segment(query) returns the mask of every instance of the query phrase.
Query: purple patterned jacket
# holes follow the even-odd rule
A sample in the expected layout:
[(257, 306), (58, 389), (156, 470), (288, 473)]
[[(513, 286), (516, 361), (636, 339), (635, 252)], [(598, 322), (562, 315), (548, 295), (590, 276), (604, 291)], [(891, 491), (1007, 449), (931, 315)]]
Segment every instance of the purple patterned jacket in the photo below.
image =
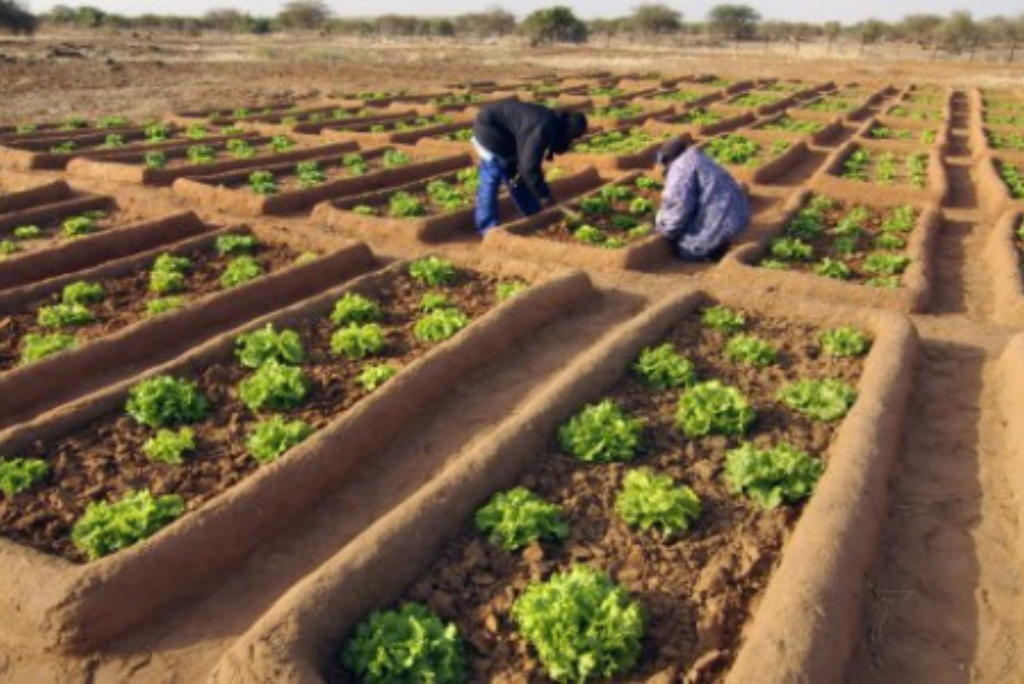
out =
[(750, 209), (744, 191), (728, 172), (698, 149), (690, 148), (670, 165), (660, 207), (656, 220), (655, 231), (670, 240), (681, 258), (698, 260), (722, 246), (747, 229), (750, 219)]

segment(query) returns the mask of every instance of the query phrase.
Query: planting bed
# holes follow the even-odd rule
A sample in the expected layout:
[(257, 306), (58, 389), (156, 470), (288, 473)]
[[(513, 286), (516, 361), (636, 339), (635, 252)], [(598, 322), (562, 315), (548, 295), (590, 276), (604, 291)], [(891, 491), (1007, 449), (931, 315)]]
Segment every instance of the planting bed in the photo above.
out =
[(938, 126), (930, 125), (908, 125), (897, 119), (873, 119), (864, 129), (863, 134), (864, 138), (875, 140), (886, 140), (916, 143), (926, 147), (935, 144), (938, 139), (940, 130)]
[(762, 132), (745, 131), (720, 136), (701, 143), (699, 147), (710, 157), (728, 168), (733, 177), (740, 181), (751, 183), (768, 183), (798, 163), (808, 153), (805, 142), (789, 140)]
[(748, 266), (756, 266), (759, 278), (771, 283), (772, 287), (794, 294), (813, 294), (853, 304), (878, 306), (906, 311), (920, 311), (926, 306), (931, 289), (930, 264), (935, 236), (941, 222), (936, 209), (908, 203), (893, 205), (875, 205), (800, 192), (783, 208), (782, 219), (768, 230), (752, 235), (752, 244), (737, 247), (726, 259), (727, 266), (743, 268), (744, 273), (753, 273)]
[[(300, 253), (284, 245), (260, 244), (253, 249), (233, 254), (217, 250), (210, 239), (200, 237), (195, 245), (186, 249), (177, 248), (165, 253), (187, 259), (191, 264), (181, 270), (182, 277), (154, 291), (160, 280), (153, 272), (161, 270), (150, 264), (117, 276), (92, 279), (86, 274), (76, 282), (98, 287), (94, 298), (69, 297), (67, 288), (35, 301), (28, 300), (31, 295), (13, 291), (0, 299), (4, 336), (0, 343), (0, 374), (40, 359), (26, 359), (26, 339), (45, 336), (67, 340), (67, 349), (72, 349), (165, 312), (152, 309), (161, 304), (174, 304), (170, 310), (186, 307), (208, 295), (235, 287), (242, 283), (225, 282), (229, 265), (242, 254), (252, 257), (256, 266), (251, 275), (277, 272), (293, 264)], [(247, 236), (248, 231), (219, 234)], [(48, 323), (47, 313), (55, 320)]]
[(677, 126), (681, 125), (696, 137), (706, 137), (733, 130), (753, 124), (756, 120), (755, 116), (748, 112), (740, 112), (715, 106), (697, 107), (690, 108), (678, 115), (663, 117), (661, 120), (670, 125)]
[(137, 219), (134, 215), (120, 210), (112, 198), (107, 196), (91, 196), (87, 195), (63, 200), (0, 215), (0, 254), (6, 259), (46, 249), (125, 225)]
[(430, 149), (385, 147), (360, 150), (351, 143), (340, 143), (343, 153), (336, 152), (328, 156), (317, 155), (299, 162), (277, 163), (257, 168), (178, 180), (173, 187), (178, 194), (217, 208), (249, 215), (293, 213), (304, 210), (324, 200), (363, 193), (390, 186), (400, 185), (425, 177), (467, 166), (472, 160), (466, 155), (441, 156)]
[[(382, 232), (405, 236), (419, 241), (432, 242), (445, 240), (460, 232), (469, 233), (473, 230), (475, 198), (478, 185), (478, 170), (472, 166), (466, 166), (462, 170), (367, 194), (354, 196), (321, 204), (314, 213), (314, 218), (343, 234), (371, 236)], [(597, 186), (601, 179), (591, 170), (555, 180), (548, 178), (554, 196), (568, 198)], [(507, 221), (514, 211), (514, 206), (507, 194), (503, 194), (499, 204), (499, 214)]]
[(978, 192), (981, 203), (992, 216), (997, 216), (1008, 210), (1020, 207), (1024, 200), (1024, 156), (1011, 158), (1007, 155), (994, 156), (991, 152), (983, 155), (978, 159), (976, 173), (978, 180)]
[(241, 138), (208, 144), (200, 143), (183, 148), (157, 152), (138, 151), (107, 155), (99, 159), (75, 159), (68, 164), (68, 171), (73, 175), (125, 182), (145, 183), (155, 185), (169, 185), (178, 178), (224, 172), (240, 168), (258, 167), (264, 164), (302, 159), (323, 153), (340, 152), (351, 149), (341, 145), (311, 147), (311, 143), (298, 141), (288, 136), (281, 135), (270, 137), (257, 137)]
[(559, 211), (550, 211), (488, 231), (483, 244), (495, 251), (579, 266), (606, 268), (644, 269), (667, 261), (671, 255), (667, 242), (653, 232), (654, 219), (660, 202), (661, 184), (649, 175), (633, 172), (570, 204), (570, 211), (578, 214), (578, 218), (569, 218)]
[[(524, 415), (515, 416), (440, 478), (323, 566), (276, 605), (220, 662), (213, 681), (226, 682), (269, 671), (288, 681), (311, 679), (324, 672), (331, 681), (351, 681), (338, 659), (368, 612), (412, 599), (453, 624), (465, 646), (468, 676), (474, 681), (543, 676), (536, 649), (525, 642), (513, 616), (528, 587), (581, 564), (610, 575), (644, 616), (622, 610), (594, 630), (615, 643), (592, 641), (585, 647), (602, 677), (629, 682), (656, 676), (670, 680), (707, 681), (729, 674), (738, 681), (786, 681), (801, 675), (823, 682), (838, 677), (859, 624), (857, 601), (884, 510), (885, 487), (910, 376), (897, 365), (913, 358), (911, 326), (897, 317), (789, 303), (787, 318), (760, 298), (745, 327), (780, 347), (776, 365), (761, 369), (737, 366), (722, 357), (731, 335), (704, 330), (695, 311), (714, 302), (687, 292), (663, 303), (568, 369)], [(653, 390), (636, 381), (629, 369), (642, 350), (667, 342), (693, 361), (699, 382), (715, 378), (736, 386), (757, 411), (754, 425), (731, 436), (684, 437), (676, 423), (677, 401), (688, 389)], [(749, 438), (762, 450), (786, 442), (812, 453), (806, 469), (824, 472), (809, 503), (801, 503), (810, 486), (776, 509), (764, 509), (730, 487), (721, 472), (728, 452)], [(497, 549), (473, 526), (473, 515), (493, 495), (518, 483), (556, 505), (568, 528), (515, 551)], [(692, 486), (701, 502), (687, 529), (668, 536), (627, 526), (615, 505), (628, 469), (650, 468), (671, 478), (673, 487)], [(796, 378), (842, 378), (861, 393), (844, 423), (839, 410), (828, 421), (812, 421), (777, 402), (779, 388)], [(643, 420), (638, 443), (627, 423), (610, 417), (594, 426), (620, 430), (618, 438), (592, 444), (586, 464), (567, 454), (565, 422), (585, 406), (611, 396), (630, 419)], [(851, 324), (875, 339), (868, 360), (831, 358), (818, 349), (820, 332)], [(594, 611), (565, 617), (577, 621), (548, 633), (568, 640), (594, 617)], [(612, 453), (631, 456), (629, 465), (601, 462)], [(564, 643), (559, 651), (569, 660), (573, 650)], [(616, 654), (620, 669), (604, 669)], [(633, 642), (638, 623), (644, 638)]]
[(586, 136), (571, 147), (568, 153), (562, 157), (561, 163), (578, 168), (590, 166), (602, 171), (632, 170), (649, 167), (653, 162), (658, 149), (669, 139), (680, 134), (666, 125), (649, 122), (642, 127), (623, 127)]
[(863, 188), (870, 188), (875, 198), (897, 201), (908, 200), (940, 203), (946, 198), (949, 188), (940, 148), (934, 145), (929, 149), (891, 141), (861, 141), (848, 143), (836, 151), (826, 163), (825, 168), (811, 180), (812, 188), (828, 194), (863, 192)]
[(0, 166), (21, 170), (46, 169), (64, 169), (71, 160), (82, 157), (99, 158), (131, 152), (158, 154), (170, 154), (175, 150), (198, 146), (220, 146), (232, 139), (249, 137), (253, 134), (237, 128), (216, 129), (196, 124), (184, 130), (164, 124), (155, 124), (146, 128), (124, 133), (101, 133), (87, 136), (6, 142), (0, 143)]
[[(480, 263), (456, 269), (454, 280), (430, 280), (448, 272), (400, 263), (215, 339), (169, 365), (91, 396), (88, 400), (0, 435), (0, 452), (31, 454), (45, 460), (52, 470), (34, 488), (2, 503), (2, 535), (20, 543), (0, 542), (0, 555), (46, 569), (54, 590), (20, 621), (2, 627), (9, 634), (45, 618), (44, 638), (96, 644), (123, 628), (148, 619), (153, 609), (192, 592), (315, 507), (317, 500), (333, 491), (359, 464), (386, 446), (398, 433), (392, 427), (410, 420), (457, 379), (489, 361), (506, 346), (591, 296), (585, 275), (558, 272), (541, 275), (531, 267)], [(71, 527), (92, 500), (114, 501), (144, 487), (157, 496), (180, 495), (184, 507), (150, 527), (143, 539), (185, 514), (152, 540), (127, 550), (105, 549), (114, 555), (81, 567), (50, 561), (22, 544), (79, 563), (88, 549)], [(161, 377), (187, 379), (206, 397), (201, 407), (158, 423), (136, 403), (141, 381)], [(190, 428), (196, 447), (178, 464), (147, 460), (145, 443), (163, 428)], [(301, 357), (285, 351), (295, 346), (247, 347), (246, 356), (236, 356), (240, 334), (267, 333), (269, 323), (274, 331), (294, 330), (305, 351)], [(305, 419), (316, 432), (301, 428), (292, 441), (251, 441), (257, 423), (283, 412), (290, 421)], [(377, 302), (384, 349), (371, 348), (358, 333), (375, 314), (364, 307), (337, 303), (353, 293)], [(272, 384), (270, 377), (288, 377), (304, 375), (303, 390)], [(363, 371), (384, 364), (398, 373), (393, 379), (375, 372), (369, 381)], [(121, 595), (117, 611), (106, 601)], [(428, 314), (424, 295), (434, 297)]]

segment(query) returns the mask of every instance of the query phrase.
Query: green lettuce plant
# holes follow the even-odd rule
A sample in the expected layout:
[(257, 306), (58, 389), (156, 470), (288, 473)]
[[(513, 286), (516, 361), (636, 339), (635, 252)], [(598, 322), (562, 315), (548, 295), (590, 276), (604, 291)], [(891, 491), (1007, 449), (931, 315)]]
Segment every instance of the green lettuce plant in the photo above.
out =
[(286, 329), (278, 332), (273, 324), (269, 323), (262, 328), (253, 332), (241, 335), (236, 340), (235, 356), (244, 366), (254, 369), (262, 365), (269, 360), (274, 360), (287, 365), (300, 365), (305, 358), (305, 352), (300, 335), (294, 330)]
[(760, 449), (749, 442), (727, 453), (725, 475), (733, 493), (744, 493), (764, 509), (773, 509), (784, 503), (792, 503), (810, 496), (825, 467), (821, 462), (785, 443), (769, 449)]
[(409, 274), (420, 283), (429, 287), (451, 286), (457, 283), (459, 278), (459, 271), (451, 261), (438, 256), (429, 256), (412, 262), (409, 267)]
[(684, 357), (676, 352), (672, 344), (667, 343), (657, 347), (644, 349), (633, 366), (634, 372), (648, 385), (659, 390), (679, 388), (693, 384), (696, 380), (696, 373), (694, 364)]
[(249, 234), (226, 234), (218, 237), (215, 242), (215, 248), (218, 253), (223, 256), (236, 256), (250, 254), (260, 247), (260, 241), (253, 235)]
[(74, 348), (78, 343), (78, 339), (73, 335), (61, 333), (45, 334), (29, 333), (22, 340), (20, 362), (23, 366)]
[(40, 326), (50, 329), (62, 329), (83, 326), (95, 322), (95, 316), (89, 308), (81, 304), (73, 303), (59, 303), (54, 305), (40, 308), (37, 315), (37, 321)]
[(407, 603), (397, 610), (375, 612), (366, 620), (358, 625), (353, 636), (342, 651), (341, 658), (343, 665), (359, 682), (380, 683), (411, 683), (462, 684), (468, 677), (463, 643), (454, 624), (445, 623), (422, 604)]
[(496, 494), (488, 503), (476, 512), (474, 522), (477, 530), (486, 535), (492, 544), (509, 551), (514, 551), (542, 539), (559, 542), (569, 534), (568, 524), (564, 520), (557, 505), (547, 502), (523, 486), (508, 491)]
[(633, 460), (641, 451), (644, 425), (641, 421), (628, 417), (610, 398), (599, 403), (586, 406), (558, 430), (558, 438), (561, 449), (582, 461), (592, 463), (624, 462)]
[(829, 355), (836, 357), (852, 357), (864, 355), (871, 348), (871, 340), (862, 332), (854, 328), (847, 326), (825, 331), (818, 337), (823, 350)]
[(384, 351), (387, 345), (386, 337), (383, 329), (378, 324), (372, 323), (362, 324), (352, 323), (336, 331), (331, 338), (331, 349), (334, 354), (356, 360), (379, 354)]
[(101, 502), (90, 503), (85, 512), (73, 526), (71, 538), (74, 544), (89, 560), (95, 560), (129, 547), (148, 538), (181, 516), (185, 510), (184, 500), (178, 495), (153, 496), (147, 489), (129, 493), (122, 499), (113, 503)]
[(716, 434), (731, 436), (739, 436), (744, 435), (756, 418), (756, 413), (741, 392), (736, 388), (724, 385), (718, 381), (708, 381), (694, 386), (683, 393), (679, 400), (675, 418), (678, 427), (688, 437), (693, 438)]
[(104, 287), (99, 283), (80, 281), (64, 286), (61, 299), (63, 303), (72, 305), (76, 304), (85, 306), (100, 303), (105, 299), (106, 295)]
[(286, 411), (297, 407), (305, 401), (310, 389), (310, 384), (301, 368), (286, 365), (274, 360), (267, 360), (239, 385), (239, 395), (244, 405), (254, 412), (266, 410), (275, 411)]
[(186, 454), (193, 452), (196, 448), (193, 431), (189, 428), (183, 427), (176, 431), (167, 429), (160, 429), (156, 435), (145, 442), (142, 449), (148, 460), (155, 462), (173, 465), (182, 465)]
[(752, 335), (741, 334), (733, 337), (729, 340), (725, 348), (725, 355), (731, 362), (760, 368), (765, 368), (776, 363), (778, 355), (777, 349), (765, 340)]
[(8, 498), (32, 488), (46, 479), (50, 473), (49, 465), (43, 460), (31, 458), (13, 458), (0, 461), (0, 490)]
[(725, 306), (718, 305), (704, 309), (702, 316), (702, 323), (706, 326), (721, 332), (730, 333), (736, 333), (742, 331), (746, 325), (746, 320), (744, 315)]
[(356, 378), (356, 382), (367, 392), (373, 392), (396, 375), (398, 371), (392, 366), (385, 364), (372, 364), (365, 367)]
[(802, 380), (782, 386), (778, 394), (779, 400), (789, 407), (820, 422), (832, 422), (845, 416), (858, 398), (856, 390), (843, 381), (831, 379), (824, 380)]
[(231, 260), (220, 279), (220, 283), (223, 288), (228, 289), (236, 287), (265, 275), (265, 271), (263, 267), (257, 260), (250, 256), (245, 255), (237, 257)]
[(690, 487), (676, 486), (669, 475), (659, 475), (648, 469), (638, 469), (628, 472), (615, 502), (616, 511), (629, 526), (645, 531), (657, 529), (665, 539), (688, 530), (701, 514), (701, 501)]
[(512, 606), (512, 617), (519, 632), (535, 650), (548, 676), (557, 682), (584, 682), (590, 679), (606, 679), (626, 675), (635, 665), (640, 655), (646, 624), (646, 619), (642, 606), (630, 597), (624, 588), (616, 584), (606, 575), (586, 566), (576, 566), (566, 572), (556, 573), (546, 582), (530, 585)]
[(161, 375), (140, 382), (129, 390), (129, 397), (125, 408), (126, 412), (140, 424), (154, 428), (169, 427), (178, 424), (187, 424), (202, 420), (208, 413), (209, 403), (196, 384), (184, 379), (165, 375)]
[(261, 464), (267, 464), (276, 460), (290, 449), (306, 440), (315, 430), (310, 424), (303, 420), (295, 420), (289, 421), (280, 416), (274, 416), (266, 420), (259, 422), (250, 433), (246, 441), (247, 451)]
[(336, 302), (330, 318), (335, 325), (342, 326), (353, 324), (359, 324), (379, 322), (383, 319), (383, 312), (379, 304), (375, 301), (356, 293), (346, 293)]
[(433, 310), (423, 316), (415, 323), (413, 332), (418, 341), (427, 344), (436, 344), (444, 341), (452, 337), (466, 327), (469, 323), (468, 318), (456, 308), (447, 307)]

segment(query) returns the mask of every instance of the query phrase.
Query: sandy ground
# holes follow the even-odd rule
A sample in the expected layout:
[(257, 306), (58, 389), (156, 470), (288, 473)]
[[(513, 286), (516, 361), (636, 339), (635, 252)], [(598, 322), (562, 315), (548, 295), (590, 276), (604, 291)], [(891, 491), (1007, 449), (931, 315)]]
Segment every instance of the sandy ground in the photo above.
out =
[[(863, 618), (863, 637), (850, 671), (850, 682), (1024, 682), (1024, 617), (1018, 529), (1002, 450), (1004, 421), (997, 404), (996, 359), (1014, 332), (989, 323), (989, 275), (976, 255), (995, 219), (978, 209), (963, 111), (957, 112), (948, 163), (954, 186), (937, 252), (938, 293), (928, 314), (913, 317), (924, 340), (912, 412), (894, 483), (894, 497)], [(404, 87), (427, 90), (455, 81), (513, 79), (539, 73), (579, 68), (672, 73), (713, 72), (723, 75), (795, 77), (847, 81), (935, 82), (959, 88), (1019, 84), (1019, 67), (837, 58), (786, 55), (690, 54), (675, 48), (523, 51), (510, 46), (379, 46), (310, 41), (154, 41), (128, 35), (91, 42), (75, 35), (56, 39), (0, 40), (0, 122), (120, 113), (134, 117), (159, 116), (173, 109), (239, 104), (275, 96), (310, 97), (345, 91)], [(99, 653), (76, 659), (0, 646), (0, 680), (14, 682), (197, 682), (209, 671), (219, 656), (281, 593), (331, 555), (346, 532), (324, 522), (278, 545), (203, 595)], [(580, 317), (560, 322), (518, 347), (504, 363), (479, 373), (448, 401), (405, 431), (391, 452), (419, 452), (441, 464), (467, 447), (492, 420), (493, 411), (521, 405), (570, 358), (637, 311), (641, 297), (659, 297), (672, 290), (677, 272), (651, 275), (607, 275), (597, 281), (611, 290)], [(169, 191), (109, 186), (94, 181), (81, 187), (117, 192), (118, 198), (158, 214), (186, 206)], [(362, 485), (370, 491), (412, 490), (418, 483), (386, 481), (381, 473), (368, 472)], [(409, 246), (380, 242), (372, 246), (384, 254), (402, 255)], [(325, 521), (346, 502), (340, 497), (323, 503)], [(270, 223), (299, 226), (305, 219), (274, 220)], [(445, 248), (452, 251), (476, 249), (468, 244)], [(798, 185), (802, 178), (787, 177), (785, 186)]]

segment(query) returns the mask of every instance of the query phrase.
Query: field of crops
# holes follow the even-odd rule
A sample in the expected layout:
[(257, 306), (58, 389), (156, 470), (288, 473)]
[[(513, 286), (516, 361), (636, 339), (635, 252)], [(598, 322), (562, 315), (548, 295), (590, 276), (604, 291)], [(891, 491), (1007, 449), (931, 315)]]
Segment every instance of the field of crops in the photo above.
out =
[[(1024, 380), (1024, 341), (1008, 339), (1024, 327), (1024, 141), (1018, 131), (1024, 95), (1010, 90), (647, 74), (572, 73), (515, 83), (466, 83), (414, 92), (346, 92), (296, 101), (266, 100), (133, 122), (117, 112), (0, 126), (0, 561), (0, 640), (74, 659), (120, 649), (160, 616), (168, 680), (199, 671), (212, 681), (842, 681), (876, 652), (877, 603), (868, 593), (889, 572), (891, 478), (930, 416), (919, 377), (946, 358), (932, 334), (944, 315), (957, 317), (956, 343), (977, 336), (1006, 388)], [(503, 224), (480, 239), (472, 229), (478, 173), (468, 140), (478, 108), (509, 97), (587, 112), (593, 130), (545, 168), (555, 195), (569, 208), (522, 219), (502, 195)], [(685, 136), (745, 184), (754, 224), (719, 264), (681, 265), (653, 228), (664, 182), (654, 155), (665, 140)], [(955, 282), (942, 236), (979, 226), (989, 286), (983, 310), (962, 314), (972, 283)], [(244, 606), (225, 633), (212, 636), (192, 629), (221, 606)], [(1011, 421), (996, 441), (1007, 460), (1024, 456), (1024, 427)], [(191, 670), (178, 640), (216, 643)], [(995, 409), (1011, 416), (1021, 398), (1007, 389)], [(951, 407), (935, 416), (959, 425)]]

